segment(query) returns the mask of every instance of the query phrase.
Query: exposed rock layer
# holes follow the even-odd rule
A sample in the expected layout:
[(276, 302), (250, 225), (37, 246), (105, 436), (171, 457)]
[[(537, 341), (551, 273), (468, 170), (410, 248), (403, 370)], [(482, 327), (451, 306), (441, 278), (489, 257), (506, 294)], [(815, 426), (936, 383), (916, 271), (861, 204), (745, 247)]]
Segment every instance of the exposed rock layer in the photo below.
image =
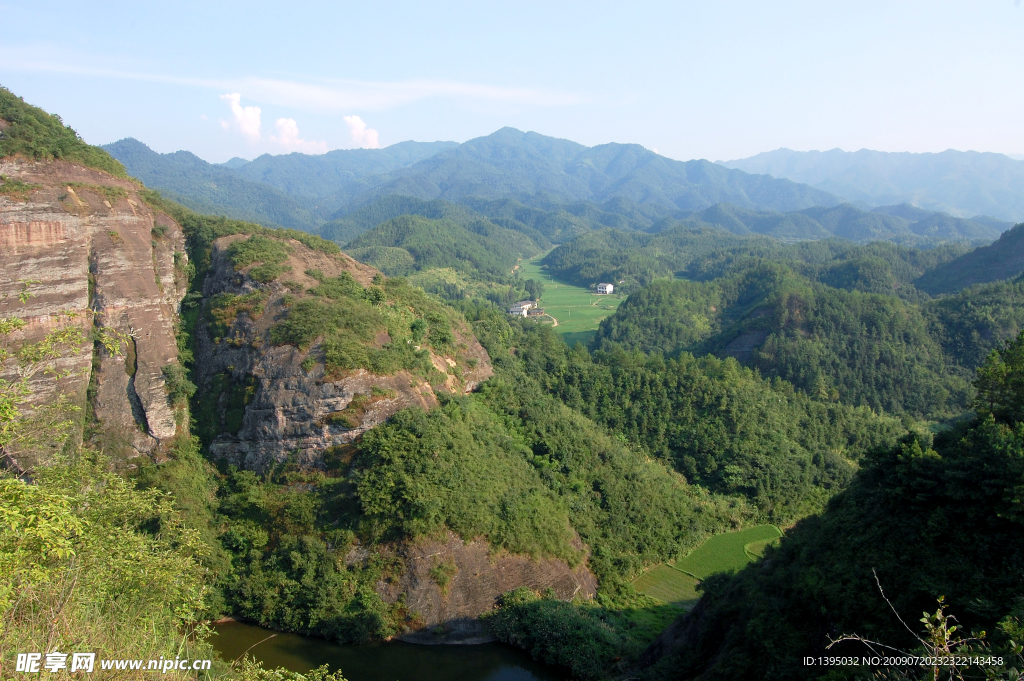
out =
[[(200, 331), (197, 359), (197, 382), (202, 388), (213, 384), (215, 375), (227, 372), (236, 386), (253, 381), (254, 390), (237, 433), (218, 435), (210, 444), (211, 455), (244, 468), (261, 471), (292, 456), (299, 465), (324, 466), (324, 453), (330, 447), (348, 444), (401, 409), (414, 405), (427, 409), (438, 405), (434, 386), (406, 371), (383, 377), (360, 369), (343, 376), (327, 376), (321, 362), (303, 369), (303, 362), (318, 351), (315, 345), (307, 352), (290, 345), (275, 346), (268, 342), (271, 327), (280, 316), (288, 289), (278, 282), (262, 285), (235, 271), (225, 252), (232, 242), (245, 237), (237, 234), (216, 240), (211, 257), (211, 269), (204, 283), (204, 300), (223, 293), (246, 295), (262, 288), (269, 296), (256, 320), (246, 313), (239, 314), (224, 338), (212, 338), (207, 327)], [(487, 353), (468, 329), (454, 331), (461, 350), (457, 355), (442, 357), (432, 353), (432, 363), (447, 379), (442, 388), (450, 392), (469, 391), (493, 373)], [(342, 253), (333, 255), (319, 253), (292, 239), (288, 279), (306, 288), (318, 283), (303, 273), (314, 268), (330, 278), (348, 272), (363, 285), (368, 285), (378, 272)], [(346, 409), (357, 396), (371, 397), (354, 428), (330, 422), (326, 416)], [(463, 369), (459, 378), (447, 372), (456, 365)], [(459, 366), (469, 360), (475, 360), (473, 368)]]
[[(126, 455), (151, 450), (161, 441), (174, 435), (179, 425), (167, 398), (163, 368), (177, 359), (175, 328), (177, 309), (188, 285), (180, 271), (187, 262), (183, 233), (173, 220), (150, 209), (139, 197), (135, 183), (63, 161), (32, 162), (17, 158), (0, 159), (0, 174), (35, 186), (24, 197), (0, 194), (0, 315), (24, 318), (27, 326), (8, 340), (12, 343), (35, 342), (52, 329), (71, 322), (90, 332), (93, 326), (111, 328), (132, 336), (132, 349), (118, 356), (101, 355), (97, 364), (94, 412), (107, 439), (101, 444), (121, 449)], [(58, 384), (40, 373), (33, 384), (34, 401), (49, 402), (58, 389), (69, 393), (82, 408), (91, 376), (93, 345), (88, 341), (75, 354), (59, 362), (59, 368), (71, 373)], [(13, 362), (4, 367), (6, 377), (13, 375)], [(31, 296), (22, 302), (21, 293)], [(33, 458), (27, 451), (19, 456)]]

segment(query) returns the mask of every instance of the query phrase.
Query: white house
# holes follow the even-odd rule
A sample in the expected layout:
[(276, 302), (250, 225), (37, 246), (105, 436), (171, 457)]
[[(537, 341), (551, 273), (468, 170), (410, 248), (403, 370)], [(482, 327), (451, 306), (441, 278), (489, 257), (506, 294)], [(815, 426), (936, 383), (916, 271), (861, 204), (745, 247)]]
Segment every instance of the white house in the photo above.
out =
[(609, 283), (599, 283), (596, 288), (596, 294), (612, 294), (614, 289), (614, 285)]
[(527, 316), (529, 310), (535, 306), (534, 301), (521, 301), (516, 303), (515, 303), (509, 308), (508, 313), (513, 316)]

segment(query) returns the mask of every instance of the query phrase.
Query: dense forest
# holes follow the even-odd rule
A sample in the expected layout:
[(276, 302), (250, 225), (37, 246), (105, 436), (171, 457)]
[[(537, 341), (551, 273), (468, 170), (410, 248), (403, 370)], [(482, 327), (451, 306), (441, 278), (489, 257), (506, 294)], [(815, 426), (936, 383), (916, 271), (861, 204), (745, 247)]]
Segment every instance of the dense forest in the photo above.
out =
[[(1019, 495), (1024, 476), (1024, 333), (1004, 349), (990, 356), (978, 374), (977, 417), (931, 436), (914, 434), (896, 446), (873, 451), (849, 488), (833, 499), (825, 513), (800, 522), (763, 561), (733, 576), (725, 575), (705, 581), (703, 600), (688, 620), (698, 625), (676, 624), (661, 640), (670, 656), (662, 660), (649, 678), (716, 679), (756, 678), (773, 679), (822, 678), (822, 669), (804, 665), (803, 656), (871, 654), (865, 644), (852, 640), (826, 650), (830, 639), (855, 634), (895, 650), (925, 654), (942, 646), (961, 655), (999, 655), (1005, 662), (998, 667), (1021, 669), (1022, 651), (1018, 644), (1024, 631), (1024, 602), (1021, 598), (1024, 551), (1019, 540), (1024, 527)], [(845, 667), (843, 678), (871, 678), (871, 668)], [(942, 632), (946, 615), (955, 616), (958, 631)], [(1011, 672), (996, 678), (1018, 678)], [(912, 623), (908, 631), (899, 618)]]

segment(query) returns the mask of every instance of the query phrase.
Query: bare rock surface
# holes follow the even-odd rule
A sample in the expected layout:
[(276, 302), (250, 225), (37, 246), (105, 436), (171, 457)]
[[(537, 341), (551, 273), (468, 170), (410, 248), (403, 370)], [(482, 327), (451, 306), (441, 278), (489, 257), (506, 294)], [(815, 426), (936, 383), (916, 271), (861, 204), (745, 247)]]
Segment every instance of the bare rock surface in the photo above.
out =
[[(210, 444), (211, 455), (246, 469), (261, 471), (292, 456), (299, 465), (322, 467), (326, 449), (351, 443), (401, 409), (416, 405), (427, 410), (438, 405), (435, 388), (457, 393), (470, 391), (493, 373), (488, 355), (469, 330), (454, 330), (461, 352), (453, 357), (430, 356), (435, 367), (447, 376), (443, 386), (436, 387), (407, 371), (381, 377), (362, 369), (339, 375), (326, 375), (322, 362), (305, 369), (302, 363), (319, 351), (316, 345), (304, 352), (291, 345), (274, 346), (268, 341), (271, 328), (282, 312), (288, 288), (276, 282), (261, 286), (234, 270), (226, 254), (227, 248), (245, 235), (233, 235), (216, 240), (211, 257), (211, 269), (204, 283), (204, 300), (223, 293), (246, 295), (262, 289), (268, 295), (262, 311), (255, 320), (247, 312), (239, 315), (224, 338), (212, 338), (207, 330), (199, 335), (197, 382), (200, 386), (212, 385), (216, 374), (228, 373), (235, 384), (253, 383), (254, 393), (246, 405), (241, 427), (235, 434), (220, 434)], [(342, 253), (331, 255), (317, 252), (292, 239), (288, 264), (292, 268), (286, 278), (306, 288), (318, 283), (304, 272), (316, 269), (333, 278), (347, 271), (365, 287), (380, 273)], [(361, 395), (358, 422), (346, 425), (327, 418), (348, 408)], [(465, 365), (460, 377), (447, 372), (460, 364)], [(389, 341), (385, 332), (378, 345)], [(473, 368), (465, 364), (472, 359)]]
[(465, 541), (451, 533), (441, 539), (424, 539), (390, 548), (406, 567), (405, 573), (395, 580), (379, 582), (376, 589), (387, 602), (396, 602), (401, 596), (415, 623), (415, 629), (400, 636), (405, 640), (426, 643), (477, 643), (492, 639), (477, 618), (494, 608), (502, 593), (524, 586), (539, 592), (551, 589), (559, 599), (592, 598), (596, 592), (597, 582), (585, 563), (572, 567), (555, 558), (539, 559), (503, 552), (494, 553), (486, 539)]
[[(39, 341), (49, 330), (68, 323), (79, 324), (87, 333), (94, 326), (111, 328), (132, 336), (133, 346), (127, 356), (98, 357), (95, 414), (107, 433), (119, 433), (118, 440), (132, 452), (150, 451), (161, 441), (174, 435), (179, 425), (167, 399), (163, 369), (178, 358), (174, 330), (178, 306), (188, 285), (179, 271), (187, 262), (183, 232), (173, 220), (150, 209), (141, 199), (135, 183), (64, 161), (34, 162), (15, 157), (0, 160), (0, 174), (35, 186), (24, 198), (0, 194), (0, 315), (24, 318), (26, 326), (10, 340), (14, 343)], [(73, 356), (61, 362), (59, 368), (70, 372), (59, 387), (83, 406), (92, 371), (93, 345), (89, 341)], [(41, 375), (33, 386), (34, 399), (41, 403), (52, 399), (58, 387)], [(10, 363), (3, 369), (9, 378), (15, 367)], [(31, 296), (23, 302), (18, 296), (23, 292)]]

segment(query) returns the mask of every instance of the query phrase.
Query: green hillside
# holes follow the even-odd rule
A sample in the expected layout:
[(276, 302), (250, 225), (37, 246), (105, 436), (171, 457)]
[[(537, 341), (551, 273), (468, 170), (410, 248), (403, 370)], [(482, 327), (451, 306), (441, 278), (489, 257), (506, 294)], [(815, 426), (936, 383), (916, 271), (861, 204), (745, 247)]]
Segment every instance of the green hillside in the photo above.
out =
[[(1019, 409), (987, 416), (983, 408), (977, 419), (931, 437), (910, 437), (896, 447), (874, 451), (849, 489), (837, 496), (821, 516), (806, 519), (787, 532), (778, 549), (768, 550), (765, 559), (733, 576), (706, 579), (703, 599), (689, 617), (670, 628), (646, 658), (649, 679), (759, 678), (764, 679), (819, 679), (821, 669), (803, 664), (805, 655), (870, 656), (870, 649), (854, 640), (828, 649), (829, 640), (854, 633), (896, 650), (927, 651), (913, 633), (942, 646), (985, 630), (984, 640), (951, 645), (961, 655), (970, 651), (1002, 658), (987, 678), (1016, 679), (1008, 669), (1024, 662), (1017, 644), (1024, 629), (1020, 579), (1024, 571), (1024, 553), (1018, 538), (1024, 530), (1024, 519), (1013, 499), (1024, 478), (1020, 455), (1024, 448)], [(989, 386), (1020, 398), (1023, 337), (991, 365), (1005, 366), (1004, 380)], [(962, 633), (946, 638), (933, 614), (953, 615)], [(834, 669), (832, 678), (865, 678), (864, 670), (849, 666)], [(965, 679), (978, 667), (964, 660)]]
[(991, 282), (1015, 277), (1024, 272), (1024, 225), (1018, 225), (1003, 233), (998, 240), (990, 245), (979, 248), (927, 272), (914, 282), (917, 287), (932, 294), (950, 293), (975, 284)]
[(512, 275), (512, 269), (519, 260), (536, 254), (541, 248), (534, 240), (524, 234), (495, 225), (485, 220), (478, 220), (463, 226), (450, 219), (432, 219), (414, 215), (404, 215), (384, 222), (349, 243), (346, 250), (355, 258), (372, 265), (391, 276), (402, 276), (416, 271), (437, 268), (450, 268), (470, 274), (478, 274), (499, 278), (506, 278)]
[(597, 347), (610, 344), (671, 355), (684, 351), (731, 356), (769, 376), (779, 376), (818, 398), (919, 416), (954, 415), (967, 407), (968, 386), (953, 368), (955, 362), (945, 357), (938, 341), (930, 334), (927, 319), (919, 307), (893, 296), (840, 289), (811, 281), (783, 265), (756, 265), (707, 283), (661, 280), (630, 296), (612, 317), (602, 322), (595, 341)]
[(196, 211), (252, 221), (272, 226), (277, 225), (312, 232), (320, 220), (314, 208), (276, 188), (242, 178), (229, 168), (210, 164), (187, 151), (181, 151), (170, 154), (159, 154), (136, 140), (129, 138), (107, 145), (103, 148), (125, 165), (129, 172), (152, 188)]
[(105, 171), (116, 177), (126, 178), (125, 168), (105, 150), (84, 143), (76, 132), (64, 124), (60, 117), (46, 112), (25, 102), (6, 88), (0, 86), (0, 120), (4, 121), (0, 128), (0, 157), (20, 155), (39, 160), (61, 159)]

